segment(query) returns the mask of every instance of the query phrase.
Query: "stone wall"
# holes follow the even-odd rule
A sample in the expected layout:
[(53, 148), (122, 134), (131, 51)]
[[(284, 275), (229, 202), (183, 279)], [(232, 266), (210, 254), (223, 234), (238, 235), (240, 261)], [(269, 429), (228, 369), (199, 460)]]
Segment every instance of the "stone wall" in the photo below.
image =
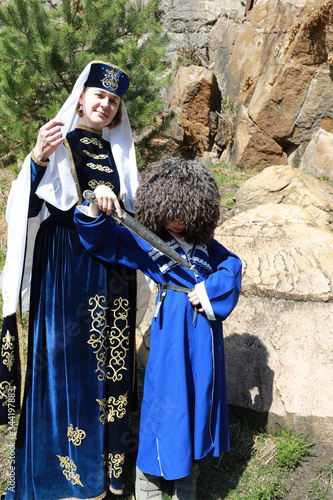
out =
[[(211, 28), (221, 15), (231, 15), (239, 10), (243, 12), (245, 9), (243, 0), (182, 0), (181, 2), (176, 0), (161, 0), (158, 10), (156, 14), (160, 22), (170, 37), (170, 43), (168, 49), (169, 56), (171, 59), (175, 51), (182, 53), (184, 51), (194, 47), (201, 52), (206, 52), (207, 39)], [(138, 0), (142, 5), (146, 5), (149, 0)]]

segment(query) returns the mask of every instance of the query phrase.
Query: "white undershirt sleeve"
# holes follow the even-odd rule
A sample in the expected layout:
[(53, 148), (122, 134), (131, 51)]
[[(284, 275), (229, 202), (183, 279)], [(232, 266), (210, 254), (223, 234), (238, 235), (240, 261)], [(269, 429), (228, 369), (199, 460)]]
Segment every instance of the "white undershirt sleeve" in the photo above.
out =
[(216, 318), (213, 311), (210, 301), (208, 297), (204, 282), (204, 281), (195, 285), (195, 291), (200, 301), (201, 305), (205, 312), (207, 316), (208, 320), (214, 321)]
[(90, 217), (94, 219), (99, 217), (100, 214), (95, 216), (89, 213), (88, 214), (89, 207), (86, 205), (77, 205), (77, 209), (82, 213), (85, 215)]

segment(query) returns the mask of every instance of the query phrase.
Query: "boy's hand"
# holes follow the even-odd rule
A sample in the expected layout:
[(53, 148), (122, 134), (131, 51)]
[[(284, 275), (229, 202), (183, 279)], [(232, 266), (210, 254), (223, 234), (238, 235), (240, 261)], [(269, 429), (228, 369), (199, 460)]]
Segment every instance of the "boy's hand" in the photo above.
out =
[[(189, 299), (192, 305), (196, 307), (199, 306), (201, 306), (199, 299), (195, 290), (194, 290), (189, 293), (188, 294)], [(204, 309), (201, 307), (199, 307), (198, 310), (198, 312), (204, 312)]]
[(106, 212), (107, 216), (111, 214), (113, 206), (116, 208), (117, 213), (120, 218), (122, 218), (122, 211), (117, 197), (113, 191), (109, 187), (105, 185), (99, 185), (94, 191), (98, 202), (98, 206), (101, 211)]

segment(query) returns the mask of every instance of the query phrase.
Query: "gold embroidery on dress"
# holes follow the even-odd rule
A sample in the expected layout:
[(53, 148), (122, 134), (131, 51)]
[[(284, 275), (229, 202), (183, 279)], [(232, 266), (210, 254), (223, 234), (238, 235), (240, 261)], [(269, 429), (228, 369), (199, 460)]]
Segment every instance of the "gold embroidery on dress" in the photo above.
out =
[(67, 139), (65, 139), (64, 144), (69, 154), (70, 165), (71, 171), (76, 187), (79, 200), (78, 201), (79, 204), (82, 204), (82, 194), (75, 165), (70, 146)]
[(110, 396), (107, 401), (105, 397), (101, 400), (95, 400), (99, 403), (101, 414), (99, 420), (103, 425), (107, 422), (114, 422), (115, 418), (119, 418), (120, 419), (124, 417), (126, 413), (126, 407), (128, 403), (128, 392), (124, 395), (120, 395), (117, 401), (114, 396)]
[(67, 437), (69, 438), (69, 442), (71, 442), (76, 446), (80, 446), (82, 442), (82, 440), (86, 437), (86, 433), (82, 430), (78, 429), (78, 427), (74, 428), (76, 429), (74, 430), (73, 424), (69, 424), (71, 425), (68, 428)]
[(19, 363), (21, 374), (21, 390), (19, 391), (20, 405), (19, 409), (21, 410), (23, 406), (24, 390), (23, 390), (25, 383), (25, 375), (26, 371), (25, 367), (24, 346), (24, 342), (21, 311), (20, 302), (17, 307), (16, 314), (16, 321), (18, 337), (18, 341)]
[(92, 189), (94, 189), (98, 186), (100, 185), (104, 185), (110, 187), (113, 191), (114, 187), (110, 182), (108, 182), (98, 181), (94, 179), (93, 179), (89, 181), (88, 184)]
[(90, 138), (86, 137), (84, 137), (80, 139), (80, 143), (81, 142), (84, 144), (92, 144), (98, 147), (99, 149), (103, 149), (104, 146), (103, 145), (98, 139), (94, 137)]
[(105, 332), (108, 328), (106, 318), (106, 314), (107, 306), (102, 305), (106, 303), (106, 298), (103, 296), (94, 295), (96, 296), (89, 299), (89, 304), (93, 308), (88, 309), (91, 313), (92, 322), (90, 332), (92, 332), (88, 341), (94, 350), (94, 354), (96, 355), (97, 363), (98, 380), (103, 381), (105, 380), (105, 370), (106, 350), (105, 346), (106, 336)]
[[(105, 491), (105, 492), (98, 496), (97, 497), (89, 498), (89, 500), (101, 500), (106, 497), (107, 493), (107, 491)], [(72, 497), (68, 498), (64, 498), (60, 500), (81, 500), (77, 497)], [(119, 494), (120, 494), (123, 492), (121, 491)]]
[(88, 156), (98, 160), (108, 159), (108, 155), (106, 154), (100, 154), (98, 155), (94, 153), (90, 152), (87, 150), (83, 150), (83, 154), (84, 153)]
[[(112, 309), (113, 315), (113, 325), (110, 331), (107, 324), (106, 315), (107, 306), (106, 305), (106, 297), (97, 295), (89, 299), (89, 304), (92, 308), (88, 309), (91, 313), (92, 322), (90, 332), (92, 332), (88, 341), (94, 350), (97, 361), (97, 366), (98, 380), (104, 381), (106, 378), (113, 381), (120, 381), (123, 376), (121, 371), (127, 370), (125, 363), (127, 352), (129, 349), (129, 340), (128, 336), (129, 328), (128, 319), (129, 303), (127, 299), (119, 298), (114, 301), (115, 309)], [(106, 366), (107, 353), (109, 361)], [(108, 344), (106, 346), (106, 340), (108, 340)]]
[[(113, 325), (109, 332), (110, 360), (106, 367), (107, 371), (107, 378), (113, 381), (118, 381), (122, 379), (122, 375), (120, 372), (127, 369), (125, 365), (126, 354), (129, 349), (129, 343), (128, 330), (129, 328), (128, 321), (129, 301), (120, 297), (114, 301), (115, 309), (111, 309), (114, 315), (114, 320)], [(111, 374), (108, 370), (108, 367), (111, 371)]]
[(80, 475), (76, 473), (77, 467), (74, 463), (68, 456), (64, 457), (57, 455), (60, 461), (60, 466), (65, 469), (63, 473), (68, 481), (71, 481), (71, 484), (75, 485), (79, 485), (83, 487), (83, 485), (80, 480)]
[(3, 403), (2, 401), (2, 406), (8, 406), (8, 400), (9, 390), (16, 389), (16, 386), (13, 385), (14, 379), (10, 382), (6, 381), (4, 381), (1, 383), (0, 384), (0, 399), (4, 399)]
[(102, 130), (97, 129), (83, 125), (78, 124), (76, 127), (76, 129), (79, 129), (91, 132), (98, 135), (102, 136), (103, 133)]
[(110, 167), (101, 165), (102, 164), (96, 164), (89, 162), (88, 164), (87, 162), (87, 167), (88, 167), (94, 170), (97, 170), (108, 173), (112, 173), (114, 171)]
[(14, 363), (15, 358), (14, 357), (14, 345), (15, 337), (10, 335), (10, 333), (8, 329), (3, 339), (3, 344), (1, 350), (1, 355), (3, 359), (3, 364), (8, 366), (8, 371), (10, 372)]
[(107, 470), (109, 478), (116, 477), (114, 478), (119, 478), (122, 473), (123, 470), (122, 465), (124, 464), (125, 458), (125, 453), (121, 454), (117, 454), (114, 456), (110, 453), (107, 458)]

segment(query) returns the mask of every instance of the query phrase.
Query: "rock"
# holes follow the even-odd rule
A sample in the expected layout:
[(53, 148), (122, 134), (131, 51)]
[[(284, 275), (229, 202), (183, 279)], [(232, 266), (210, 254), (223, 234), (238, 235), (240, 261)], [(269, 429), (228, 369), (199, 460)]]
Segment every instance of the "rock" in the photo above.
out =
[[(316, 135), (322, 124), (333, 123), (333, 82), (331, 76), (331, 56), (333, 45), (333, 4), (332, 0), (313, 0), (293, 2), (284, 0), (277, 4), (268, 0), (263, 0), (255, 3), (254, 8), (247, 14), (245, 19), (221, 17), (213, 27), (208, 38), (208, 64), (213, 67), (223, 90), (223, 99), (227, 98), (231, 100), (237, 110), (237, 118), (234, 136), (234, 144), (224, 161), (243, 167), (262, 169), (269, 164), (288, 163), (296, 167), (302, 166), (302, 158), (306, 149), (312, 138), (317, 139)], [(254, 147), (258, 136), (259, 146), (256, 151)], [(324, 167), (312, 167), (319, 171)], [(332, 126), (328, 132), (332, 133)]]
[[(244, 183), (235, 196), (237, 214), (223, 223), (216, 231), (215, 238), (242, 258), (243, 266), (242, 292), (238, 305), (224, 324), (225, 351), (228, 399), (230, 405), (237, 407), (240, 411), (251, 412), (257, 423), (267, 424), (270, 431), (285, 428), (323, 444), (333, 445), (333, 361), (332, 357), (333, 347), (333, 238), (332, 225), (333, 203), (333, 188), (331, 184), (313, 177), (289, 165), (276, 165), (267, 168)], [(140, 343), (139, 362), (144, 367), (148, 357), (150, 320), (153, 314), (155, 293), (151, 300), (151, 305), (137, 338)]]
[[(274, 81), (268, 80), (265, 73), (259, 78), (258, 83), (251, 99), (248, 110), (249, 115), (259, 128), (265, 131), (271, 138), (280, 140), (282, 138), (289, 137), (294, 133), (295, 122), (300, 110), (301, 101), (304, 100), (307, 94), (312, 80), (316, 72), (316, 66), (309, 67), (298, 64), (293, 60), (284, 65), (280, 70)], [(309, 123), (306, 127), (311, 128)]]
[(290, 428), (292, 432), (306, 435), (320, 443), (333, 445), (333, 399), (332, 395), (333, 379), (333, 316), (332, 312), (333, 290), (333, 240), (332, 223), (333, 189), (327, 182), (320, 181), (290, 166), (272, 166), (244, 183), (236, 196), (239, 213), (225, 222), (216, 232), (216, 238), (229, 249), (239, 255), (243, 262), (243, 275), (242, 294), (236, 309), (224, 323), (228, 396), (229, 403), (242, 409), (254, 411), (258, 422), (265, 418), (269, 429)]
[(333, 226), (333, 186), (325, 181), (317, 179), (310, 175), (290, 166), (282, 166), (278, 165), (269, 167), (257, 175), (246, 181), (240, 188), (235, 195), (236, 206), (238, 211), (243, 211), (257, 207), (263, 204), (271, 203), (280, 204), (296, 205), (303, 208), (311, 218), (313, 224), (321, 229), (331, 230)]
[[(166, 31), (171, 34), (170, 55), (177, 53), (177, 65), (183, 65), (192, 60), (214, 71), (222, 97), (215, 98), (215, 85), (211, 87), (213, 106), (208, 107), (208, 112), (215, 111), (222, 115), (215, 130), (209, 127), (207, 116), (208, 88), (199, 90), (204, 92), (205, 103), (190, 97), (193, 103), (190, 112), (187, 105), (182, 113), (183, 97), (178, 102), (178, 119), (173, 122), (170, 133), (180, 145), (199, 151), (209, 151), (213, 148), (218, 157), (225, 162), (244, 168), (261, 170), (273, 164), (289, 164), (298, 168), (304, 165), (303, 157), (308, 145), (313, 142), (306, 156), (313, 158), (319, 128), (333, 134), (333, 82), (331, 76), (333, 60), (333, 0), (281, 0), (277, 3), (270, 0), (257, 0), (245, 15), (244, 2), (237, 0), (226, 0), (202, 2), (186, 0), (177, 5), (169, 0), (162, 0), (157, 13), (158, 18)], [(184, 92), (187, 82), (178, 80), (186, 77), (186, 71), (180, 77), (181, 69), (173, 83), (173, 94)], [(228, 114), (223, 108), (224, 101), (231, 103), (233, 110)], [(319, 174), (324, 168), (316, 163), (310, 170)], [(332, 169), (328, 166), (325, 171), (330, 178)], [(192, 83), (190, 92), (197, 92)], [(314, 160), (320, 163), (322, 154)], [(182, 87), (178, 92), (175, 88), (178, 84)], [(324, 136), (319, 136), (323, 146)], [(185, 135), (185, 145), (181, 141)]]
[(286, 155), (283, 151), (282, 147), (260, 128), (250, 119), (244, 107), (239, 112), (234, 134), (234, 146), (227, 158), (227, 163), (236, 164), (240, 168), (257, 170), (260, 171), (273, 164), (286, 164), (288, 160)]
[(241, 0), (205, 0), (205, 2), (198, 0), (184, 0), (181, 2), (176, 2), (172, 0), (162, 0), (159, 5), (157, 14), (160, 22), (170, 37), (170, 43), (168, 49), (170, 56), (176, 51), (180, 53), (185, 53), (197, 49), (201, 49), (205, 47), (207, 42), (207, 38), (211, 27), (216, 21), (222, 13), (227, 15), (231, 12), (235, 13), (242, 5)]
[[(333, 233), (318, 228), (310, 214), (299, 206), (272, 203), (263, 205), (239, 214), (228, 220), (216, 232), (216, 238), (242, 258), (245, 267), (242, 288), (243, 295), (248, 296), (253, 295), (278, 299), (310, 301), (326, 301), (333, 300)], [(229, 235), (234, 235), (231, 245)]]
[(333, 133), (324, 130), (321, 128), (316, 132), (314, 133), (309, 144), (306, 148), (301, 161), (301, 168), (316, 175), (326, 176), (330, 179), (333, 179)]
[(199, 66), (190, 66), (186, 67), (180, 67), (175, 76), (169, 91), (169, 101), (171, 108), (175, 114), (175, 121), (183, 130), (184, 135), (183, 138), (184, 146), (189, 147), (195, 150), (209, 150), (212, 140), (212, 135), (209, 118), (210, 112), (219, 106), (220, 96), (216, 78), (210, 70)]
[(302, 435), (319, 443), (333, 445), (333, 405), (332, 390), (333, 378), (332, 359), (333, 345), (332, 302), (324, 302), (279, 300), (255, 296), (241, 296), (238, 305), (224, 324), (228, 400), (230, 404), (239, 407), (245, 412), (250, 409), (255, 422), (266, 422), (270, 431), (289, 429), (297, 435)]
[[(163, 0), (160, 16), (175, 16), (168, 26), (176, 35), (174, 44), (185, 51), (200, 49), (209, 29), (207, 66), (213, 69), (217, 82), (201, 68), (179, 69), (170, 96), (173, 108), (176, 112), (175, 129), (181, 142), (185, 133), (188, 146), (206, 150), (210, 148), (214, 139), (226, 162), (262, 171), (258, 175), (246, 181), (235, 195), (236, 205), (232, 216), (216, 232), (216, 239), (240, 256), (243, 262), (243, 284), (241, 297), (235, 310), (224, 323), (228, 397), (229, 403), (243, 409), (254, 411), (258, 422), (264, 415), (269, 429), (285, 428), (325, 444), (333, 444), (333, 313), (333, 190), (332, 185), (309, 175), (298, 168), (332, 178), (333, 90), (332, 74), (333, 56), (333, 0), (257, 0), (245, 17), (241, 15), (242, 6), (237, 7), (237, 14), (223, 12), (216, 22), (214, 15), (198, 19), (197, 4), (183, 3), (179, 9), (166, 12), (171, 0)], [(149, 343), (149, 324), (154, 308), (152, 303), (138, 337), (141, 343), (142, 364), (146, 362)], [(214, 94), (215, 85), (222, 90), (222, 102), (229, 104), (230, 114), (219, 109), (209, 94)], [(189, 36), (182, 34), (184, 16), (189, 18)], [(221, 5), (215, 2), (214, 9)]]
[[(297, 143), (308, 142), (313, 134), (313, 129), (322, 128), (328, 132), (333, 132), (332, 122), (333, 123), (332, 103), (333, 99), (332, 92), (332, 82), (330, 66), (325, 62), (317, 70), (312, 79), (304, 101), (301, 106), (295, 120), (295, 125), (292, 137), (293, 141)], [(292, 166), (300, 166), (296, 164)]]

